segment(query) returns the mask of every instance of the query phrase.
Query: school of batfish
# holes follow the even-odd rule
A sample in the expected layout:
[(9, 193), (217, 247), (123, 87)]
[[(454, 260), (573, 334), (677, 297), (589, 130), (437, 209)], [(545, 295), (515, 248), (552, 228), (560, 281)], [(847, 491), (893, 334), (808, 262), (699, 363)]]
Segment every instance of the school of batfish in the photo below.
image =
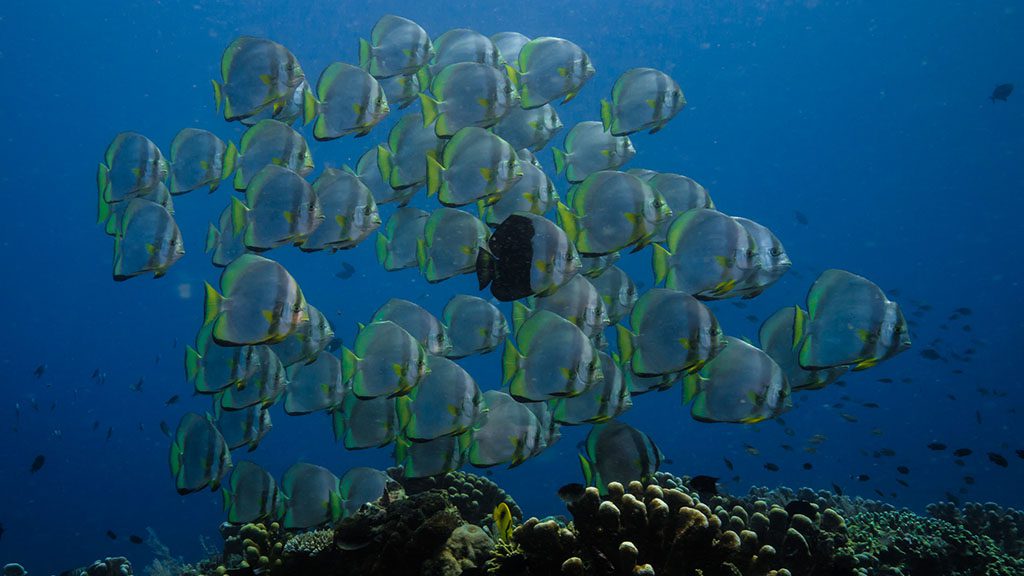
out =
[[(340, 477), (320, 466), (297, 462), (279, 481), (254, 462), (232, 463), (231, 450), (254, 450), (271, 427), (270, 408), (280, 401), (289, 416), (328, 411), (337, 439), (350, 451), (394, 444), (394, 460), (408, 478), (442, 474), (464, 466), (520, 465), (558, 440), (560, 425), (593, 425), (580, 458), (587, 484), (598, 486), (644, 478), (656, 471), (663, 456), (648, 436), (613, 418), (632, 407), (632, 396), (680, 384), (694, 420), (753, 424), (788, 410), (793, 391), (823, 388), (848, 370), (865, 370), (911, 346), (903, 312), (872, 282), (848, 271), (826, 270), (811, 286), (805, 304), (777, 310), (760, 328), (759, 345), (724, 335), (706, 300), (756, 297), (792, 266), (781, 241), (764, 225), (717, 211), (705, 188), (685, 175), (619, 169), (635, 155), (629, 134), (663, 129), (687, 104), (678, 83), (659, 69), (637, 68), (623, 72), (599, 110), (600, 119), (571, 126), (553, 162), (571, 185), (563, 202), (535, 156), (563, 129), (555, 104), (570, 102), (596, 72), (586, 52), (568, 39), (501, 33), (489, 38), (469, 29), (453, 29), (435, 38), (409, 19), (387, 15), (359, 45), (359, 66), (338, 62), (326, 67), (314, 87), (289, 49), (265, 38), (239, 37), (226, 48), (213, 93), (225, 120), (249, 126), (237, 146), (203, 129), (185, 128), (172, 141), (168, 158), (145, 136), (127, 131), (114, 137), (98, 170), (99, 221), (114, 238), (113, 275), (118, 282), (148, 272), (160, 277), (185, 254), (172, 197), (228, 181), (245, 198), (233, 197), (207, 233), (206, 251), (222, 270), (218, 288), (206, 284), (204, 321), (185, 359), (188, 383), (213, 399), (212, 414), (186, 413), (173, 436), (170, 466), (179, 494), (222, 486), (230, 523), (277, 519), (287, 528), (310, 528), (340, 519), (381, 495), (388, 477), (377, 469), (353, 468)], [(417, 267), (429, 283), (473, 273), (494, 299), (463, 293), (451, 298), (439, 318), (412, 301), (391, 297), (361, 326), (351, 348), (332, 346), (333, 328), (284, 267), (263, 254), (289, 244), (305, 251), (353, 249), (374, 234), (377, 260), (388, 271)], [(401, 117), (384, 144), (367, 149), (354, 168), (326, 169), (310, 184), (314, 158), (296, 124), (310, 125), (317, 141), (369, 133), (383, 118), (418, 101), (421, 109)], [(456, 360), (501, 347), (502, 389), (483, 391)], [(639, 251), (650, 245), (657, 287), (640, 294), (634, 281), (615, 264), (621, 250)], [(422, 187), (441, 205), (426, 210), (406, 205)], [(514, 301), (509, 321), (495, 303)], [(605, 330), (612, 327), (617, 352), (611, 352)], [(379, 206), (398, 204), (384, 222)]]

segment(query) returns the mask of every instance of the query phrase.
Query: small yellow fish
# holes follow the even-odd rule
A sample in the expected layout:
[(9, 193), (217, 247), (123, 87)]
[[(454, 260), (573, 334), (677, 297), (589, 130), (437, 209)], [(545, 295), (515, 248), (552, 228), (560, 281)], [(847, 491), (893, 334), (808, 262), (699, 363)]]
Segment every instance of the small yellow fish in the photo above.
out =
[(513, 518), (510, 510), (505, 502), (501, 502), (495, 507), (492, 515), (499, 540), (503, 542), (507, 542), (511, 541), (513, 525)]

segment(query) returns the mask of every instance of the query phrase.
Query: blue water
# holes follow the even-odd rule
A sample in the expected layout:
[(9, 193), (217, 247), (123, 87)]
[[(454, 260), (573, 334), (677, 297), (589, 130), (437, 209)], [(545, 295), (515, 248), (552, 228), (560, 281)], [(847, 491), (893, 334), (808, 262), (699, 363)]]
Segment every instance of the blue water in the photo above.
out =
[[(834, 2), (570, 2), (520, 0), (501, 4), (392, 2), (245, 2), (233, 7), (208, 3), (36, 2), (0, 6), (0, 101), (3, 114), (0, 247), (2, 326), (0, 333), (0, 524), (0, 562), (22, 562), (33, 574), (52, 574), (109, 555), (127, 555), (141, 572), (151, 553), (126, 539), (151, 527), (175, 554), (198, 560), (200, 535), (219, 545), (220, 496), (207, 492), (179, 498), (167, 468), (168, 441), (158, 429), (161, 419), (173, 426), (184, 412), (209, 410), (208, 398), (192, 397), (181, 368), (183, 351), (201, 322), (203, 282), (218, 278), (202, 248), (207, 222), (216, 218), (232, 192), (197, 192), (174, 199), (188, 254), (162, 280), (111, 281), (111, 240), (95, 225), (95, 167), (112, 136), (127, 129), (144, 133), (166, 150), (178, 129), (194, 125), (238, 141), (242, 127), (226, 124), (214, 109), (209, 80), (218, 76), (221, 50), (238, 34), (265, 36), (289, 46), (313, 79), (332, 61), (355, 61), (358, 41), (388, 11), (417, 20), (433, 37), (453, 27), (567, 37), (588, 51), (599, 72), (575, 101), (558, 109), (565, 126), (598, 116), (598, 103), (621, 72), (633, 66), (654, 66), (674, 75), (690, 105), (659, 134), (633, 137), (639, 155), (627, 166), (683, 173), (706, 185), (720, 210), (762, 222), (778, 233), (795, 264), (789, 275), (742, 310), (727, 301), (711, 305), (728, 334), (755, 337), (759, 321), (781, 306), (801, 303), (814, 276), (827, 267), (848, 268), (897, 293), (912, 326), (915, 348), (877, 368), (843, 378), (847, 386), (800, 394), (784, 425), (709, 425), (691, 421), (677, 391), (639, 396), (623, 419), (649, 433), (671, 460), (673, 473), (722, 475), (727, 490), (744, 493), (751, 484), (830, 487), (920, 510), (948, 492), (963, 499), (1024, 506), (1021, 425), (1020, 359), (1024, 326), (1020, 216), (1024, 207), (1024, 94), (994, 104), (987, 99), (996, 83), (1024, 84), (1024, 7), (1020, 3)], [(352, 251), (309, 255), (285, 247), (269, 254), (284, 263), (346, 341), (387, 296), (417, 299), (437, 315), (453, 293), (477, 293), (470, 275), (429, 286), (414, 269), (387, 274), (377, 265), (370, 241)], [(277, 475), (298, 459), (327, 466), (339, 474), (352, 465), (388, 466), (390, 450), (347, 452), (334, 443), (327, 416), (288, 417), (275, 407), (273, 431), (251, 457)], [(532, 516), (563, 513), (554, 490), (580, 478), (575, 449), (589, 427), (564, 428), (562, 440), (538, 458), (492, 475)], [(394, 117), (363, 138), (311, 144), (317, 169), (351, 163), (366, 149), (384, 140)], [(499, 384), (498, 353), (464, 363), (485, 389)], [(652, 279), (646, 250), (619, 264), (649, 288)], [(961, 306), (971, 307), (970, 332), (945, 318)], [(801, 450), (816, 432), (829, 437), (814, 455)], [(952, 448), (974, 448), (964, 467), (953, 464)], [(909, 490), (895, 483), (897, 464), (910, 467)], [(358, 270), (348, 281), (333, 276), (344, 261)], [(991, 450), (1011, 460), (1004, 470), (985, 459)], [(918, 353), (932, 345), (948, 360), (927, 360)], [(36, 454), (47, 456), (42, 471), (28, 473)], [(978, 350), (970, 363), (953, 359), (969, 347)], [(881, 447), (897, 451), (891, 459), (870, 456)], [(96, 368), (108, 374), (102, 386), (89, 379)], [(950, 445), (945, 453), (926, 449), (933, 440)], [(724, 468), (723, 457), (735, 463), (738, 481)], [(176, 406), (163, 406), (173, 393), (184, 397)], [(967, 473), (978, 481), (960, 494)], [(744, 443), (761, 449), (759, 457), (746, 454)], [(808, 216), (807, 226), (796, 222), (795, 209)], [(141, 393), (128, 387), (144, 376)]]

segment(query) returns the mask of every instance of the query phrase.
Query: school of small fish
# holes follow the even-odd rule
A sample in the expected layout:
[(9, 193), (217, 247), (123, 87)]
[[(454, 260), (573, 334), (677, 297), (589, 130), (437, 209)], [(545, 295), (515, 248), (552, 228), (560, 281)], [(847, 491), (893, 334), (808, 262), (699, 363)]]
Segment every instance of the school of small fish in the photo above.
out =
[[(782, 242), (763, 224), (718, 212), (706, 188), (684, 175), (623, 168), (636, 154), (629, 134), (660, 131), (687, 106), (676, 80), (655, 68), (634, 68), (621, 74), (595, 120), (572, 125), (553, 157), (557, 174), (548, 175), (536, 157), (563, 128), (557, 109), (575, 98), (597, 71), (586, 52), (568, 39), (501, 33), (489, 38), (470, 29), (453, 29), (435, 38), (409, 19), (387, 15), (359, 45), (359, 65), (335, 61), (313, 83), (288, 48), (265, 38), (239, 37), (225, 49), (213, 95), (224, 120), (249, 126), (237, 146), (204, 129), (185, 128), (173, 140), (168, 157), (142, 134), (123, 132), (112, 140), (97, 173), (99, 221), (114, 239), (113, 277), (120, 282), (148, 272), (159, 278), (185, 254), (172, 197), (228, 181), (236, 191), (208, 231), (205, 249), (221, 272), (218, 286), (206, 285), (203, 323), (186, 353), (186, 378), (196, 393), (212, 397), (210, 414), (186, 413), (171, 436), (170, 467), (179, 494), (222, 487), (230, 523), (279, 518), (286, 528), (310, 528), (340, 519), (382, 495), (387, 478), (381, 471), (355, 467), (339, 477), (327, 469), (300, 461), (277, 480), (257, 463), (231, 460), (235, 449), (255, 450), (272, 426), (269, 408), (281, 402), (287, 415), (330, 412), (335, 438), (350, 450), (394, 445), (394, 460), (408, 477), (426, 477), (470, 466), (520, 465), (558, 441), (560, 425), (593, 425), (580, 458), (586, 482), (603, 490), (610, 481), (626, 482), (653, 474), (665, 457), (647, 434), (616, 420), (643, 393), (679, 386), (695, 421), (753, 423), (777, 417), (791, 407), (793, 392), (825, 387), (847, 372), (868, 369), (910, 347), (910, 334), (899, 305), (867, 278), (842, 270), (827, 270), (812, 284), (804, 307), (785, 307), (762, 323), (758, 344), (725, 335), (706, 301), (757, 297), (792, 267)], [(362, 325), (350, 346), (337, 346), (329, 319), (308, 301), (297, 281), (268, 253), (290, 244), (303, 251), (352, 250), (372, 237), (377, 260), (388, 271), (416, 268), (430, 284), (472, 273), (493, 298), (461, 293), (452, 297), (439, 317), (410, 300), (390, 298)], [(315, 164), (302, 125), (319, 141), (369, 134), (382, 119), (418, 102), (421, 110), (404, 114), (380, 146), (371, 146), (353, 168), (325, 169), (310, 183)], [(502, 389), (484, 391), (457, 360), (500, 348)], [(650, 250), (656, 287), (644, 291), (615, 263), (621, 251)], [(562, 174), (570, 185), (563, 201), (552, 179)], [(430, 204), (407, 205), (425, 187)], [(513, 301), (511, 319), (498, 306)], [(398, 204), (385, 219), (382, 205)], [(698, 477), (712, 490), (716, 478)]]

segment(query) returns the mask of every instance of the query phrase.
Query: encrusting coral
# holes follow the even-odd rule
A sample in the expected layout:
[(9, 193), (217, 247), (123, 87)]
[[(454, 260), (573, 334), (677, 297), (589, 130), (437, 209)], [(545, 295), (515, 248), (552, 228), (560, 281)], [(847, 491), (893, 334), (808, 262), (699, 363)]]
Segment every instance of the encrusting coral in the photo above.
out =
[(439, 476), (414, 479), (403, 478), (401, 466), (388, 469), (388, 474), (402, 485), (409, 494), (413, 494), (435, 489), (445, 490), (450, 500), (459, 510), (460, 515), (468, 522), (481, 526), (489, 526), (492, 512), (499, 503), (503, 502), (507, 504), (515, 521), (521, 521), (523, 513), (512, 497), (495, 483), (485, 477), (462, 471), (455, 471)]

